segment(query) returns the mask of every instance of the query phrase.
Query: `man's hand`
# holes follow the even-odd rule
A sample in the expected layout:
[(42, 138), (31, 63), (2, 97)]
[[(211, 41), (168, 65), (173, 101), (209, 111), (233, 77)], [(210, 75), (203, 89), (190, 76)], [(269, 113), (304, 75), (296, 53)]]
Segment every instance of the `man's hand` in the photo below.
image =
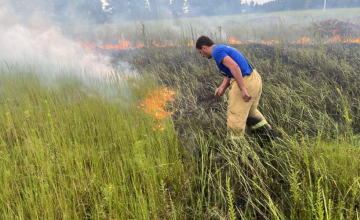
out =
[(248, 94), (246, 89), (244, 87), (242, 90), (241, 88), (241, 93), (242, 97), (245, 102), (249, 102), (250, 101), (252, 97)]
[(214, 95), (215, 97), (218, 96), (220, 97), (221, 96), (225, 93), (225, 89), (222, 87), (218, 87), (220, 88), (217, 88)]

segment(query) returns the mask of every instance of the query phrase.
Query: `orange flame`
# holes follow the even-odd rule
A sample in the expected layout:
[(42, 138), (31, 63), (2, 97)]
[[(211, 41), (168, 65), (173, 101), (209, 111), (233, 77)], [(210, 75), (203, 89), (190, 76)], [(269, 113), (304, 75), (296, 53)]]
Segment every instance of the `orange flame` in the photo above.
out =
[(242, 44), (242, 42), (234, 39), (234, 37), (230, 37), (229, 40), (230, 43), (233, 44)]
[(120, 42), (116, 45), (106, 45), (105, 47), (101, 47), (102, 49), (111, 50), (111, 49), (120, 50), (128, 49), (130, 48), (129, 44), (130, 46), (130, 41), (126, 41), (124, 37), (121, 38), (123, 39), (118, 41)]
[(95, 42), (91, 44), (87, 42), (79, 40), (78, 36), (76, 36), (76, 41), (77, 39), (78, 44), (84, 48), (86, 49), (84, 50), (91, 52), (89, 51), (94, 51), (92, 50), (96, 47), (96, 43)]
[(302, 38), (295, 43), (299, 44), (308, 44), (310, 42), (310, 38), (306, 37), (304, 37)]
[[(83, 47), (87, 51), (95, 53), (101, 55), (103, 50), (128, 50), (150, 46), (161, 47), (170, 47), (195, 46), (193, 41), (186, 43), (180, 44), (176, 44), (172, 42), (168, 43), (163, 43), (159, 44), (154, 41), (149, 45), (145, 45), (140, 43), (134, 46), (131, 45), (130, 41), (126, 41), (124, 37), (115, 45), (108, 44), (104, 45), (97, 43), (90, 43), (80, 40), (76, 37), (78, 44)], [(334, 37), (330, 39), (327, 35), (323, 44), (332, 43), (360, 43), (360, 38), (352, 38), (351, 36), (346, 39), (342, 39), (339, 34), (339, 30), (337, 29), (333, 30)], [(311, 39), (307, 37), (304, 37), (292, 43), (296, 44), (307, 44), (311, 45), (320, 44), (317, 42), (311, 41)], [(279, 44), (279, 40), (272, 40), (268, 41), (262, 40), (259, 43), (268, 45)], [(244, 44), (240, 40), (236, 40), (235, 38), (231, 36), (228, 41), (232, 44)], [(253, 40), (246, 40), (246, 42), (251, 43), (258, 43)]]
[[(80, 40), (76, 35), (76, 39), (79, 45), (83, 47), (87, 51), (97, 53), (101, 55), (100, 51), (105, 50), (128, 50), (146, 47), (146, 45), (140, 43), (132, 47), (130, 41), (125, 40), (123, 36), (121, 40), (119, 40), (118, 44), (113, 45), (109, 44), (103, 45), (99, 43), (90, 43)], [(168, 43), (164, 43), (160, 44), (155, 42), (155, 40), (153, 40), (150, 46), (161, 47), (171, 47), (175, 46), (179, 47), (184, 46), (194, 46), (194, 45), (193, 41), (183, 44), (176, 44), (172, 42)]]
[(145, 112), (156, 117), (158, 119), (162, 119), (168, 116), (173, 114), (175, 112), (169, 112), (165, 110), (165, 106), (168, 101), (174, 101), (173, 95), (174, 97), (175, 93), (175, 92), (166, 87), (163, 89), (158, 90), (151, 92), (147, 93), (147, 97), (144, 102), (144, 103), (137, 107), (139, 108), (141, 107)]
[(263, 40), (262, 39), (261, 44), (271, 45), (274, 44), (279, 44), (279, 41), (275, 40), (267, 41), (267, 42)]

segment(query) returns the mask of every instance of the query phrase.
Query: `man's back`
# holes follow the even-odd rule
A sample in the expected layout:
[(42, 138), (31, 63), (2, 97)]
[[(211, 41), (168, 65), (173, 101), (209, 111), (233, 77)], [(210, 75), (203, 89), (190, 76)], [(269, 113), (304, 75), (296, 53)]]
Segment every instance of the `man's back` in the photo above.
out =
[(212, 55), (216, 62), (220, 70), (224, 72), (231, 78), (233, 78), (233, 77), (230, 70), (224, 65), (220, 62), (224, 59), (224, 57), (228, 56), (234, 60), (239, 66), (241, 70), (243, 76), (246, 75), (250, 75), (252, 71), (251, 67), (249, 65), (242, 54), (234, 48), (228, 46), (222, 45), (217, 45), (213, 48)]

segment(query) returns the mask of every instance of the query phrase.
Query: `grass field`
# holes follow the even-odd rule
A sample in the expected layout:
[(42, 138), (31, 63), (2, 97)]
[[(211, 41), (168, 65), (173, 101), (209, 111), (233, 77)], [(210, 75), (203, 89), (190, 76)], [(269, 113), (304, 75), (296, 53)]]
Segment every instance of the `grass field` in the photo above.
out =
[[(355, 27), (360, 24), (356, 9), (337, 10), (288, 12), (246, 16), (244, 23), (259, 17), (280, 17), (265, 26), (237, 24), (225, 25), (221, 23), (230, 20), (241, 20), (245, 15), (175, 20), (170, 27), (154, 21), (134, 25), (134, 31), (123, 31), (114, 24), (96, 27), (66, 28), (68, 33), (104, 42), (111, 42), (123, 35), (133, 43), (150, 42), (189, 42), (200, 34), (208, 34), (226, 43), (226, 36), (257, 40), (279, 40), (280, 44), (268, 45), (252, 43), (234, 45), (255, 64), (262, 77), (264, 86), (260, 109), (274, 127), (282, 133), (282, 138), (263, 143), (256, 137), (247, 134), (246, 140), (234, 143), (226, 141), (226, 95), (220, 99), (208, 99), (222, 80), (214, 61), (201, 58), (194, 47), (159, 47), (151, 46), (129, 51), (108, 51), (103, 54), (111, 54), (114, 68), (100, 77), (99, 72), (93, 73), (62, 63), (50, 68), (41, 68), (41, 61), (15, 60), (2, 62), (0, 66), (0, 118), (0, 183), (3, 187), (0, 196), (0, 219), (359, 219), (360, 183), (359, 177), (360, 139), (359, 95), (360, 71), (360, 44), (353, 43), (305, 44), (292, 44), (303, 30), (310, 30), (318, 22), (336, 15), (338, 19), (350, 19), (355, 38), (360, 36)], [(115, 68), (118, 62), (128, 62), (131, 76)], [(305, 22), (295, 26), (293, 22), (312, 14), (315, 23)], [(315, 30), (316, 40), (321, 40), (321, 30)], [(175, 93), (162, 93), (167, 87)], [(172, 96), (175, 101), (167, 101), (166, 96)], [(192, 21), (190, 26), (180, 27)], [(247, 29), (250, 36), (244, 35)]]
[[(281, 42), (287, 42), (296, 41), (307, 35), (316, 38), (312, 36), (322, 30), (314, 30), (310, 27), (321, 21), (331, 19), (335, 19), (356, 24), (360, 24), (360, 8), (347, 8), (345, 9), (329, 9), (324, 12), (320, 10), (292, 11), (287, 11), (259, 14), (246, 14), (226, 16), (219, 16), (187, 18), (172, 20), (134, 21), (118, 24), (93, 25), (75, 26), (63, 27), (72, 35), (78, 35), (91, 42), (100, 40), (105, 44), (115, 44), (123, 37), (134, 44), (143, 43), (151, 43), (153, 39), (158, 43), (171, 42), (180, 43), (195, 40), (201, 35), (208, 35), (218, 42), (226, 43), (230, 36), (236, 37), (239, 40), (252, 40), (256, 41), (267, 40), (277, 40)], [(356, 28), (354, 35), (359, 37), (360, 29)]]

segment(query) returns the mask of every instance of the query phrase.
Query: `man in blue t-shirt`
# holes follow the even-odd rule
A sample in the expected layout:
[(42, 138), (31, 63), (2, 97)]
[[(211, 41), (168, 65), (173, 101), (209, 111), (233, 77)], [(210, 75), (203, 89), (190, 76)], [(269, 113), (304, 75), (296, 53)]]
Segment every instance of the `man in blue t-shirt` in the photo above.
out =
[(196, 48), (201, 55), (209, 59), (214, 58), (215, 61), (220, 70), (225, 76), (221, 85), (215, 92), (214, 96), (222, 96), (227, 88), (231, 86), (228, 99), (227, 121), (228, 129), (228, 135), (230, 139), (241, 139), (245, 132), (246, 125), (250, 128), (252, 132), (260, 134), (267, 134), (271, 129), (271, 127), (257, 108), (262, 90), (262, 82), (260, 76), (256, 70), (239, 51), (231, 47), (224, 45), (215, 45), (211, 39), (205, 36), (198, 37), (196, 44)]

